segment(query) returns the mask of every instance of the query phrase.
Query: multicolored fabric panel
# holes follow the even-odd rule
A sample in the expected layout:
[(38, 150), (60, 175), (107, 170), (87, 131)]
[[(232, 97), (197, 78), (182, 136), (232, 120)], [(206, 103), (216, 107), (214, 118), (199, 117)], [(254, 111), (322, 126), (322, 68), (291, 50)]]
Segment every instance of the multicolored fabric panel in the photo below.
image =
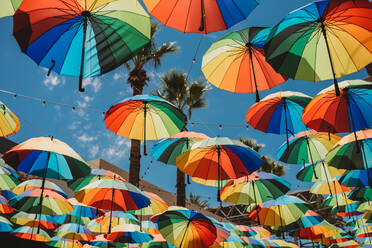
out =
[(17, 133), (20, 128), (20, 124), (19, 120), (15, 114), (4, 104), (0, 101), (0, 136), (6, 137), (7, 136)]
[[(166, 26), (173, 28), (186, 33), (209, 33), (227, 29), (246, 18), (259, 4), (259, 0), (214, 0), (210, 1), (202, 0), (186, 0), (182, 1), (172, 0), (143, 0), (149, 13)], [(204, 25), (204, 30), (199, 28)], [(202, 13), (204, 14), (204, 18), (202, 20)]]
[(24, 0), (14, 16), (14, 35), (22, 51), (35, 61), (39, 65), (51, 69), (60, 74), (73, 76), (92, 77), (100, 75), (112, 70), (125, 62), (135, 55), (141, 48), (149, 42), (150, 36), (150, 19), (147, 13), (136, 0), (100, 0), (96, 1), (54, 0), (43, 0), (36, 3), (32, 0)]
[[(286, 81), (285, 77), (277, 73), (266, 60), (263, 48), (262, 48), (266, 41), (270, 28), (256, 27), (249, 28), (233, 32), (213, 44), (203, 56), (202, 66), (202, 70), (207, 80), (218, 88), (232, 92), (245, 93), (250, 93), (269, 89)], [(252, 60), (250, 55), (252, 55)]]
[(2, 1), (0, 5), (0, 17), (12, 16), (18, 8), (22, 2), (22, 0), (4, 0), (6, 1)]
[(302, 167), (298, 172), (296, 175), (296, 179), (306, 182), (318, 182), (330, 180), (342, 175), (342, 172), (335, 168), (327, 165), (324, 161), (323, 161), (312, 164), (307, 164)]
[(25, 226), (21, 226), (10, 233), (13, 235), (20, 238), (30, 240), (42, 242), (47, 242), (51, 241), (51, 239), (49, 235), (43, 230), (38, 228)]
[(67, 223), (69, 224), (64, 224), (60, 226), (60, 227), (56, 229), (56, 236), (61, 237), (59, 238), (64, 238), (68, 239), (73, 240), (89, 241), (94, 239), (94, 236), (85, 226), (74, 223)]
[[(335, 73), (336, 78), (355, 72), (363, 68), (367, 65), (372, 62), (372, 3), (367, 0), (325, 0), (312, 3), (290, 13), (278, 24), (273, 28), (269, 36), (265, 49), (267, 60), (277, 72), (297, 80), (320, 81), (333, 78), (332, 67), (329, 57), (330, 56)], [(326, 40), (322, 30), (322, 20), (323, 22), (329, 49), (329, 54), (328, 52)]]

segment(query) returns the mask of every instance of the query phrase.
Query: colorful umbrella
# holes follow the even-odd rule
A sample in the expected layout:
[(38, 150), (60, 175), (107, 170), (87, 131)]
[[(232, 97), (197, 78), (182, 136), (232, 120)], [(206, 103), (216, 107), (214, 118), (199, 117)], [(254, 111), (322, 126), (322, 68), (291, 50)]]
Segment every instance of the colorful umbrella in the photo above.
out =
[(287, 144), (289, 147), (289, 133), (293, 135), (298, 132), (305, 131), (307, 128), (301, 120), (302, 112), (305, 107), (310, 101), (311, 97), (298, 92), (282, 91), (267, 96), (251, 107), (245, 115), (247, 123), (256, 129), (266, 133), (282, 134), (286, 134), (287, 138)]
[(161, 237), (162, 239), (162, 237), (158, 229), (158, 228), (157, 224), (149, 220), (147, 221), (142, 221), (140, 225), (141, 225), (140, 228), (141, 228), (147, 233), (153, 236), (155, 236), (157, 235)]
[(51, 241), (51, 239), (49, 235), (44, 230), (31, 227), (27, 226), (22, 226), (18, 228), (11, 232), (11, 234), (19, 238), (25, 239), (42, 242), (47, 242)]
[(213, 244), (217, 236), (216, 233), (216, 228), (211, 221), (203, 215), (195, 211), (191, 210), (169, 210), (161, 214), (156, 220), (157, 225), (158, 223), (159, 230), (163, 237), (170, 243), (175, 246), (180, 248), (195, 247), (202, 248), (206, 248)]
[(333, 179), (328, 182), (330, 183), (322, 182), (317, 182), (313, 184), (309, 191), (314, 194), (329, 195), (342, 193), (350, 191), (354, 188), (352, 187), (348, 187), (341, 185), (337, 179)]
[(0, 213), (3, 214), (8, 214), (13, 212), (14, 211), (12, 207), (9, 204), (7, 199), (1, 195), (0, 196)]
[[(4, 137), (17, 133), (20, 128), (20, 124), (19, 120), (15, 114), (13, 114), (11, 110), (4, 104), (0, 101), (0, 137)], [(0, 16), (1, 18), (1, 13), (2, 11), (0, 9)], [(14, 0), (17, 1), (19, 0)]]
[(212, 248), (241, 248), (248, 247), (250, 246), (246, 246), (246, 242), (240, 237), (236, 234), (234, 233), (230, 233), (230, 235), (227, 239), (223, 241), (218, 244), (209, 247)]
[(82, 78), (94, 77), (109, 72), (132, 58), (138, 51), (150, 41), (150, 17), (136, 0), (117, 0), (78, 2), (71, 0), (54, 0), (35, 3), (31, 0), (24, 0), (13, 17), (13, 33), (22, 51), (34, 60), (37, 64), (64, 75), (79, 76), (79, 91), (84, 91), (82, 84)]
[(266, 61), (263, 47), (272, 28), (256, 27), (249, 28), (233, 32), (214, 43), (212, 45), (203, 56), (202, 70), (207, 80), (218, 88), (232, 92), (243, 93), (249, 93), (256, 92), (256, 103), (260, 100), (258, 92), (272, 88), (286, 81), (286, 78), (276, 72)]
[(256, 248), (267, 247), (259, 240), (254, 238), (248, 237), (242, 237), (243, 241), (244, 240), (246, 244), (245, 243), (244, 247), (251, 248)]
[(197, 142), (210, 138), (202, 133), (190, 132), (181, 132), (174, 135), (169, 138), (162, 141), (153, 146), (152, 151), (152, 155), (155, 159), (164, 163), (169, 164), (176, 165), (176, 159), (179, 155), (188, 150)]
[(368, 168), (367, 170), (355, 170), (345, 173), (339, 180), (340, 183), (345, 186), (350, 187), (363, 187), (372, 186), (372, 177), (369, 175), (372, 175), (372, 169)]
[(18, 166), (18, 170), (26, 173), (45, 178), (50, 178), (66, 180), (71, 180), (75, 178), (84, 177), (90, 173), (90, 168), (82, 158), (69, 146), (65, 143), (57, 139), (48, 137), (40, 137), (38, 138), (32, 138), (14, 147), (4, 154), (3, 158), (6, 163), (14, 167)]
[(60, 227), (56, 229), (56, 236), (63, 238), (69, 239), (74, 241), (77, 240), (86, 241), (90, 241), (94, 239), (94, 235), (85, 227), (81, 225), (73, 223), (67, 223), (69, 224), (64, 224), (60, 226)]
[(265, 50), (267, 60), (277, 72), (297, 80), (318, 81), (333, 79), (336, 90), (336, 95), (340, 95), (336, 79), (357, 71), (363, 68), (367, 65), (372, 62), (372, 45), (369, 41), (372, 37), (372, 26), (371, 22), (372, 14), (372, 4), (367, 0), (324, 0), (311, 3), (301, 8), (291, 12), (271, 30)]
[(22, 0), (5, 0), (7, 1), (3, 1), (0, 10), (0, 17), (12, 16), (18, 8), (19, 6), (22, 2)]
[(146, 215), (151, 215), (160, 214), (164, 212), (168, 209), (168, 204), (161, 198), (157, 195), (153, 193), (144, 191), (143, 193), (150, 199), (150, 205), (144, 208), (142, 208), (138, 210), (129, 211), (129, 213), (131, 213), (135, 215), (141, 215), (139, 216)]
[(343, 206), (351, 204), (358, 202), (356, 201), (351, 200), (348, 198), (348, 194), (350, 193), (343, 193), (341, 194), (337, 194), (333, 196), (330, 196), (326, 198), (324, 204), (327, 206), (333, 206), (331, 207), (339, 206)]
[[(306, 164), (300, 169), (296, 175), (296, 178), (302, 181), (307, 182), (315, 182), (324, 181), (329, 182), (329, 180), (337, 177), (342, 175), (342, 171), (339, 170), (333, 167), (329, 166), (323, 161), (312, 164)], [(316, 174), (317, 177), (315, 177), (315, 172)]]
[[(110, 230), (111, 225), (111, 229), (116, 226), (119, 225), (128, 225), (126, 224), (135, 225), (139, 225), (139, 223), (138, 219), (131, 214), (121, 211), (114, 211), (111, 213), (109, 212), (105, 213), (105, 215), (98, 218), (94, 221), (91, 221), (87, 226), (88, 229), (94, 232), (101, 233), (108, 233)], [(94, 224), (98, 224), (98, 226), (96, 225)]]
[(54, 220), (50, 215), (44, 215), (38, 216), (38, 214), (31, 214), (24, 212), (19, 212), (11, 217), (10, 219), (13, 223), (24, 226), (36, 227), (40, 226), (40, 228), (47, 229), (56, 229), (58, 226), (56, 222)]
[(258, 4), (259, 0), (234, 0), (234, 2), (206, 1), (196, 1), (188, 0), (180, 2), (178, 1), (174, 1), (170, 2), (166, 0), (145, 0), (143, 1), (146, 6), (149, 13), (165, 25), (186, 33), (209, 33), (227, 29), (239, 22), (244, 20)]
[(356, 188), (350, 192), (349, 196), (348, 194), (349, 199), (357, 201), (363, 201), (361, 202), (368, 201), (372, 201), (372, 188), (370, 187), (362, 187), (360, 188)]
[[(12, 198), (8, 203), (15, 209), (29, 213), (37, 213), (39, 217), (43, 214), (52, 215), (60, 215), (68, 213), (72, 211), (73, 209), (72, 205), (68, 202), (66, 198), (55, 192), (45, 188), (43, 192), (41, 189), (35, 189), (33, 190), (29, 190), (19, 194)], [(43, 201), (40, 199), (43, 198)]]
[[(37, 179), (29, 179), (31, 180), (24, 181), (12, 189), (12, 192), (16, 194), (19, 194), (29, 190), (40, 189), (41, 189), (43, 182), (43, 180)], [(45, 180), (44, 183), (44, 188), (47, 189), (54, 191), (59, 194), (66, 198), (67, 198), (67, 195), (59, 186), (52, 182), (47, 180)]]
[[(252, 203), (256, 204), (268, 201), (277, 198), (286, 194), (290, 189), (290, 184), (286, 181), (275, 175), (263, 172), (256, 172), (244, 178), (233, 180), (222, 188), (221, 193), (221, 197), (222, 201), (237, 204), (242, 204), (249, 205)], [(260, 224), (259, 216), (258, 218), (258, 223)]]
[[(130, 139), (143, 140), (157, 140), (171, 136), (181, 131), (185, 127), (186, 116), (181, 113), (173, 104), (159, 97), (150, 95), (138, 95), (126, 99), (110, 108), (106, 113), (104, 120), (107, 128), (114, 132), (116, 134)], [(146, 155), (146, 142), (144, 142), (144, 152)]]
[(220, 196), (221, 180), (234, 179), (247, 175), (259, 169), (262, 162), (260, 155), (249, 147), (238, 141), (223, 137), (217, 137), (204, 140), (193, 145), (190, 150), (180, 155), (176, 160), (176, 164), (179, 169), (192, 177), (200, 178), (206, 180), (218, 180), (218, 190), (217, 197), (220, 202)]
[(355, 132), (362, 129), (368, 128), (372, 126), (372, 117), (369, 113), (369, 111), (372, 107), (372, 89), (368, 88), (372, 86), (370, 82), (365, 81), (364, 86), (358, 84), (358, 87), (350, 87), (351, 82), (347, 82), (340, 83), (340, 96), (336, 95), (333, 87), (330, 87), (322, 91), (316, 96), (310, 102), (303, 111), (302, 120), (306, 126), (320, 132), (344, 133), (345, 132)]
[(79, 241), (75, 240), (66, 239), (58, 237), (57, 238), (56, 236), (51, 238), (51, 241), (50, 241), (46, 244), (53, 247), (66, 248), (82, 248), (83, 246)]
[(92, 169), (90, 175), (83, 177), (77, 179), (69, 183), (69, 188), (70, 188), (74, 191), (78, 191), (89, 184), (90, 183), (97, 181), (101, 179), (111, 179), (115, 177), (116, 179), (121, 180), (126, 182), (126, 180), (119, 175), (115, 173), (108, 170), (100, 169)]
[(295, 222), (308, 210), (307, 203), (296, 197), (287, 195), (285, 195), (276, 199), (270, 200), (258, 205), (260, 209), (250, 211), (248, 217), (256, 221), (260, 219), (261, 224), (279, 227), (283, 227)]
[(4, 174), (9, 176), (13, 176), (14, 178), (18, 179), (19, 176), (18, 175), (15, 169), (7, 164), (6, 164), (4, 160), (0, 158), (0, 174)]
[(142, 232), (139, 232), (138, 227), (134, 225), (118, 225), (113, 228), (111, 233), (107, 234), (104, 235), (106, 239), (112, 241), (122, 243), (128, 243), (126, 244), (132, 243), (130, 244), (136, 243), (136, 244), (140, 243), (144, 243), (148, 242), (152, 240), (152, 236)]
[(15, 177), (4, 174), (0, 174), (0, 191), (7, 190), (12, 190), (18, 184), (18, 180)]
[(340, 247), (347, 248), (361, 247), (359, 246), (361, 245), (357, 242), (353, 240), (348, 240), (350, 241), (341, 242), (333, 244), (330, 246), (328, 247), (331, 248), (342, 248)]
[(13, 225), (9, 220), (2, 216), (0, 216), (0, 232), (9, 232), (13, 231)]
[[(112, 213), (112, 211), (122, 211), (135, 210), (143, 208), (149, 206), (151, 202), (147, 196), (135, 186), (129, 183), (119, 180), (113, 179), (105, 179), (94, 182), (86, 186), (79, 191), (75, 192), (75, 198), (83, 204), (101, 209), (108, 210)], [(111, 229), (111, 223), (109, 227), (109, 233)]]

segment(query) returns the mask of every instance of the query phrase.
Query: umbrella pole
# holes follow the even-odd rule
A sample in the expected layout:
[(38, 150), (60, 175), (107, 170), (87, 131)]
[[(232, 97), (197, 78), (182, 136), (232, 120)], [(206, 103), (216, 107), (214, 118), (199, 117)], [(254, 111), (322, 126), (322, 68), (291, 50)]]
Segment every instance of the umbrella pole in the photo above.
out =
[(354, 136), (356, 144), (357, 152), (358, 153), (362, 152), (361, 151), (360, 146), (356, 132), (355, 125), (351, 109), (348, 96), (347, 97), (347, 106), (350, 116), (350, 118), (352, 126)]
[(221, 150), (220, 146), (217, 146), (218, 162), (218, 188), (217, 197), (217, 201), (219, 201), (221, 205), (220, 191), (221, 185), (221, 171), (220, 160)]
[(203, 0), (201, 0), (201, 21), (200, 26), (198, 30), (201, 32), (205, 30), (205, 26), (204, 13), (204, 4)]
[(340, 95), (340, 91), (336, 77), (336, 76), (333, 63), (330, 52), (329, 44), (328, 42), (327, 35), (324, 23), (324, 17), (321, 17), (320, 20), (322, 32), (324, 37), (327, 49), (329, 59), (332, 71), (334, 82), (334, 86), (336, 94), (336, 96), (338, 96)]
[[(112, 193), (112, 197), (110, 209), (110, 215), (109, 224), (109, 228), (108, 232), (109, 234), (111, 233), (112, 219), (113, 203), (114, 196), (115, 192), (115, 188), (113, 187)], [(115, 181), (115, 177), (114, 175), (114, 179)]]
[[(326, 181), (331, 195), (332, 198), (333, 196), (333, 195), (329, 181), (327, 171), (325, 167), (324, 161), (322, 161), (322, 166), (326, 177)], [(337, 195), (336, 197), (336, 203), (337, 201)]]
[(253, 60), (252, 45), (251, 43), (247, 43), (246, 45), (248, 48), (250, 60), (250, 62), (252, 69), (253, 77), (255, 86), (256, 94), (256, 102), (259, 102), (260, 100), (257, 84), (257, 81), (254, 68)]
[(280, 220), (280, 225), (283, 231), (282, 232), (282, 238), (285, 239), (285, 236), (283, 223), (282, 218), (280, 205), (278, 205), (279, 214)]
[(43, 199), (45, 197), (43, 197), (45, 185), (46, 175), (47, 177), (48, 164), (50, 157), (50, 152), (48, 152), (48, 154), (46, 162), (46, 166), (44, 170), (44, 174), (43, 176), (41, 188), (41, 192), (39, 204), (40, 208), (39, 216), (39, 220), (37, 233), (39, 233), (40, 229), (41, 213), (42, 215)]
[(334, 193), (336, 197), (336, 205), (337, 209), (339, 209), (339, 205), (338, 201), (336, 188), (335, 181), (333, 181), (334, 188), (334, 192), (336, 193)]
[(147, 109), (147, 105), (145, 102), (144, 107), (144, 156), (147, 156), (146, 147), (146, 125)]
[(318, 179), (315, 169), (315, 167), (312, 154), (310, 147), (310, 143), (308, 137), (309, 136), (305, 136), (306, 142), (307, 142), (307, 146), (310, 157), (310, 158), (312, 165), (313, 170), (315, 178), (316, 179)]
[(187, 232), (187, 230), (189, 226), (191, 221), (189, 219), (184, 233), (180, 244), (179, 248), (182, 248), (182, 245)]
[[(253, 180), (252, 182), (253, 190), (255, 201), (256, 206), (258, 206), (257, 201), (255, 189), (255, 181)], [(258, 224), (261, 225), (259, 215), (259, 208), (257, 208), (257, 216)]]
[(287, 111), (286, 100), (287, 99), (283, 98), (284, 111), (285, 119), (285, 124), (286, 134), (287, 150), (289, 147), (289, 137), (288, 130)]
[(86, 33), (87, 29), (87, 25), (89, 14), (89, 12), (88, 11), (84, 11), (82, 14), (84, 18), (83, 29), (83, 41), (82, 48), (81, 63), (80, 67), (79, 84), (79, 92), (83, 92), (86, 90), (82, 87), (83, 75), (84, 69), (85, 51)]
[(367, 171), (367, 175), (369, 183), (369, 186), (372, 187), (372, 177), (370, 169), (368, 166), (368, 161), (366, 155), (364, 144), (362, 141), (360, 143), (362, 155), (363, 161), (364, 166)]

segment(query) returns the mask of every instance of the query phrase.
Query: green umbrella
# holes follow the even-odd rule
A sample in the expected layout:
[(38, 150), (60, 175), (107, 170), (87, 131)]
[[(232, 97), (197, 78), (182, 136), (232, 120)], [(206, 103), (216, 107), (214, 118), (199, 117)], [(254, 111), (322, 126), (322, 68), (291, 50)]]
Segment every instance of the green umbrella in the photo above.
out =
[(18, 184), (18, 180), (12, 176), (11, 176), (4, 174), (0, 174), (0, 190), (12, 190)]
[(5, 0), (1, 2), (0, 7), (0, 17), (12, 16), (18, 8), (22, 2), (22, 0)]
[[(313, 182), (326, 181), (342, 175), (341, 171), (333, 167), (328, 166), (324, 161), (321, 161), (314, 164), (315, 165), (309, 164), (307, 164), (302, 167), (298, 172), (296, 176), (297, 179), (302, 181), (305, 182)], [(317, 176), (316, 178), (315, 176), (315, 172)]]

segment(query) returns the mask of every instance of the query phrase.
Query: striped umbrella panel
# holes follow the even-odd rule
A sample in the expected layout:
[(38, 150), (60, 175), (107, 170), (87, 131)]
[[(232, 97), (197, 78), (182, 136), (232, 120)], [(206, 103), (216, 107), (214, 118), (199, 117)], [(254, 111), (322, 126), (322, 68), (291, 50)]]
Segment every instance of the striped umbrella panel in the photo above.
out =
[[(4, 104), (0, 101), (0, 136), (2, 137), (6, 137), (13, 134), (17, 133), (20, 128), (20, 124), (19, 120), (15, 114)], [(1, 14), (2, 10), (0, 10), (0, 16), (1, 18)]]

